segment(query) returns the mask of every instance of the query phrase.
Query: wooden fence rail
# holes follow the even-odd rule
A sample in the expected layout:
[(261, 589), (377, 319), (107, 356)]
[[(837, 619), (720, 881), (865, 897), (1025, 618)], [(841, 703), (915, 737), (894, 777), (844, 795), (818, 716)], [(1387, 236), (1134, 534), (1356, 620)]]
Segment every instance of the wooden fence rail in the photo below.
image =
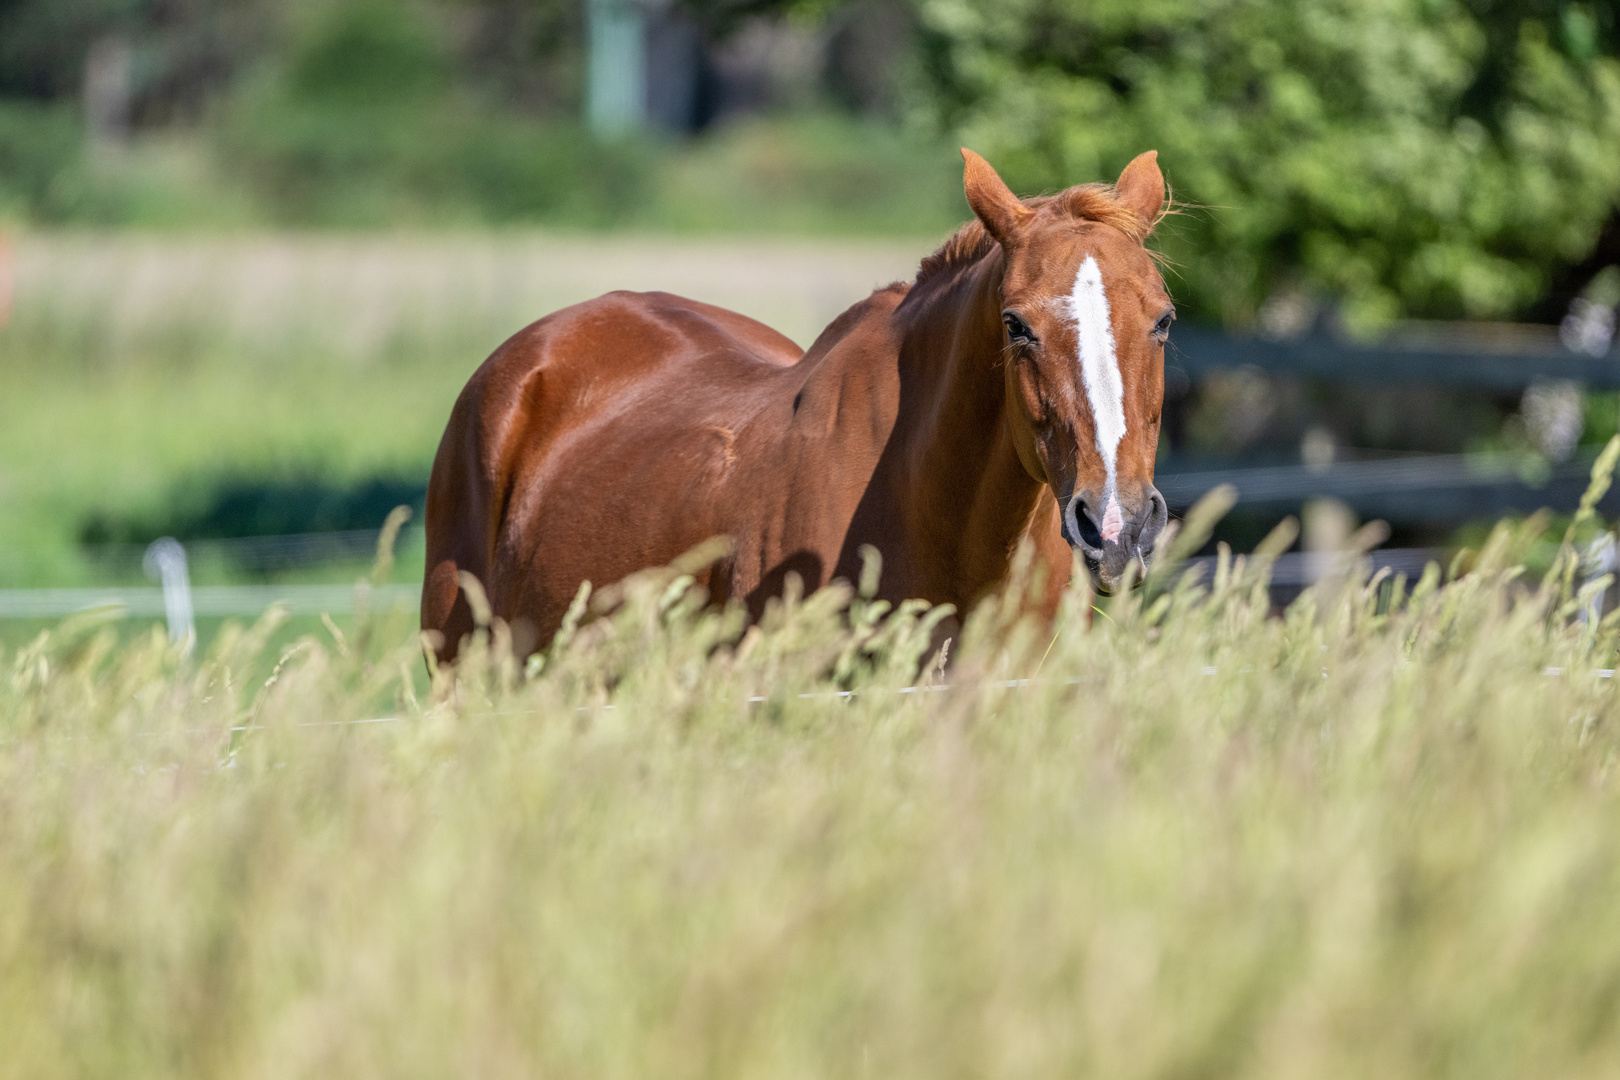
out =
[(1377, 345), (1359, 345), (1321, 333), (1285, 342), (1229, 335), (1206, 329), (1192, 327), (1175, 329), (1166, 363), (1178, 367), (1194, 380), (1211, 373), (1249, 366), (1276, 376), (1321, 379), (1338, 382), (1424, 383), (1498, 391), (1516, 391), (1543, 380), (1571, 380), (1593, 389), (1620, 389), (1620, 350), (1611, 349), (1605, 357), (1592, 357), (1565, 350), (1550, 333), (1546, 342), (1518, 338), (1496, 348), (1483, 336), (1447, 339), (1438, 333)]

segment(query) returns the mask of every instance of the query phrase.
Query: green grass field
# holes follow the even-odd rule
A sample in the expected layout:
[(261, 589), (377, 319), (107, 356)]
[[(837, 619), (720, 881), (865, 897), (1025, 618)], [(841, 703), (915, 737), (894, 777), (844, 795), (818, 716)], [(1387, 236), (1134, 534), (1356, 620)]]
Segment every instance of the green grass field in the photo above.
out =
[(1102, 603), (1072, 592), (1054, 639), (992, 602), (973, 617), (946, 677), (928, 662), (927, 613), (882, 614), (836, 590), (782, 603), (745, 634), (738, 612), (708, 613), (669, 571), (634, 581), (617, 616), (584, 625), (520, 678), (498, 624), (458, 674), (426, 686), (407, 628), (364, 625), (266, 651), (273, 622), (227, 631), (188, 661), (156, 634), (129, 643), (82, 619), (0, 657), (0, 1068), (5, 1076), (1156, 1077), (1598, 1077), (1620, 1070), (1620, 736), (1613, 679), (1615, 623), (1582, 624), (1560, 580), (1524, 582), (1513, 561), (1539, 528), (1500, 531), (1466, 578), (1382, 587), (1336, 576), (1275, 618), (1259, 586), (1267, 557), (1225, 564), (1209, 586), (1163, 576), (1145, 591)]
[[(518, 231), (509, 233), (319, 234), (20, 233), (10, 243), (16, 294), (0, 334), (0, 589), (146, 583), (135, 554), (111, 561), (79, 542), (89, 522), (157, 520), (204, 504), (223, 483), (314, 480), (340, 487), (378, 476), (423, 484), (451, 405), (470, 373), (503, 338), (551, 311), (615, 288), (670, 289), (752, 313), (807, 344), (828, 320), (875, 286), (907, 275), (938, 237), (881, 241), (643, 237)], [(364, 574), (369, 563), (339, 560), (270, 574), (274, 581), (347, 582)], [(245, 581), (242, 567), (194, 556), (193, 580), (202, 585)], [(407, 533), (391, 580), (402, 583), (421, 579), (420, 533)], [(41, 620), (0, 619), (0, 647), (20, 648), (51, 624)], [(276, 634), (275, 646), (322, 629), (318, 618), (299, 615)], [(151, 622), (132, 618), (115, 626), (121, 641), (142, 637)], [(225, 623), (202, 618), (197, 627), (206, 647)]]
[(85, 522), (94, 516), (139, 517), (195, 503), (222, 479), (316, 476), (338, 484), (377, 475), (424, 478), (451, 405), (470, 372), (507, 336), (551, 311), (615, 288), (665, 288), (731, 306), (763, 319), (806, 344), (837, 313), (879, 284), (907, 276), (937, 237), (898, 241), (691, 240), (559, 234), (277, 235), (174, 236), (135, 234), (24, 233), (13, 240), (16, 292), (10, 320), (0, 331), (0, 588), (95, 583), (105, 575), (76, 542)]

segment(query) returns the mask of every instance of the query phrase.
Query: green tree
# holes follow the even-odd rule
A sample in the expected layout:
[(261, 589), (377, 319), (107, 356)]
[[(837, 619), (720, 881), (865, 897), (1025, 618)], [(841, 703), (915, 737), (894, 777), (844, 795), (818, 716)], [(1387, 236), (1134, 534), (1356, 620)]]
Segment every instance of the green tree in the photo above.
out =
[(1544, 290), (1551, 269), (1583, 258), (1620, 198), (1620, 65), (1613, 8), (1546, 0), (917, 0), (925, 107), (932, 117), (996, 162), (1013, 185), (1029, 192), (1112, 175), (1136, 152), (1155, 147), (1177, 197), (1196, 208), (1166, 227), (1163, 247), (1179, 267), (1175, 289), (1185, 308), (1238, 327), (1250, 324), (1267, 296), (1301, 289), (1338, 298), (1349, 324), (1365, 328), (1399, 315), (1498, 317), (1521, 310)]

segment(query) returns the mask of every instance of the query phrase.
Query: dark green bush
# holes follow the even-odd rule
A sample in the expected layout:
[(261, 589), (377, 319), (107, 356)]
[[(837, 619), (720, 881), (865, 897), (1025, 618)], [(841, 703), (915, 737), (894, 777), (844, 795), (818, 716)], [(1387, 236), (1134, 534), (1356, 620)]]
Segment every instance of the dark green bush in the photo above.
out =
[(36, 216), (48, 220), (66, 215), (77, 201), (84, 177), (84, 137), (77, 111), (67, 106), (0, 99), (0, 214)]
[(1501, 316), (1520, 310), (1543, 291), (1550, 267), (1582, 259), (1620, 196), (1620, 71), (1614, 14), (1606, 4), (1469, 4), (1459, 0), (1026, 0), (920, 0), (924, 108), (1003, 168), (1010, 182), (1027, 192), (1115, 174), (1137, 152), (1156, 147), (1178, 197), (1205, 208), (1171, 224), (1164, 246), (1182, 266), (1177, 292), (1185, 307), (1243, 326), (1274, 291), (1303, 289), (1343, 297), (1351, 321), (1371, 326), (1396, 315)]

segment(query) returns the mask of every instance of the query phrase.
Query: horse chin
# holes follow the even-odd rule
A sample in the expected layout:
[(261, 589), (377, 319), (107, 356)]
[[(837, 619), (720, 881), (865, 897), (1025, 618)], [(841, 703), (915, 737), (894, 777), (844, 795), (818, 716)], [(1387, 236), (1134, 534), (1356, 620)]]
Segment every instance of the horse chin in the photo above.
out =
[[(1119, 592), (1128, 577), (1132, 588), (1140, 584), (1147, 573), (1147, 563), (1138, 551), (1129, 551), (1122, 546), (1110, 541), (1105, 543), (1103, 549), (1095, 552), (1082, 545), (1076, 545), (1072, 548), (1081, 558), (1088, 573), (1093, 591), (1099, 596), (1107, 597)], [(1133, 574), (1128, 573), (1134, 564), (1137, 571)]]

